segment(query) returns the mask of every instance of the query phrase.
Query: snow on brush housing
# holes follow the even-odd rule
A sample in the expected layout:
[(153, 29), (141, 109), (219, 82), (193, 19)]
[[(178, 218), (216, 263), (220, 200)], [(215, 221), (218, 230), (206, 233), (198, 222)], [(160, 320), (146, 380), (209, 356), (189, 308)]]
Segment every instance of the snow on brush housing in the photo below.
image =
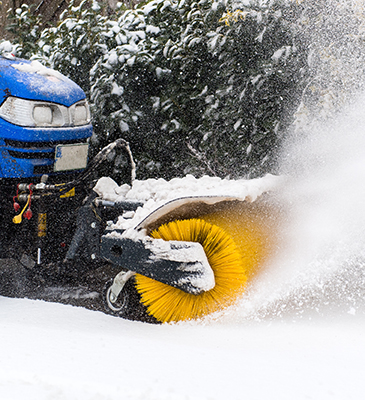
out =
[(162, 179), (135, 180), (131, 186), (124, 184), (120, 186), (109, 177), (104, 177), (99, 180), (94, 188), (95, 192), (104, 200), (115, 202), (129, 200), (139, 201), (145, 204), (133, 213), (126, 213), (119, 217), (118, 221), (110, 228), (124, 230), (123, 236), (131, 238), (136, 237), (137, 233), (135, 229), (147, 216), (161, 207), (174, 200), (188, 198), (191, 200), (195, 198), (204, 198), (205, 203), (214, 202), (218, 200), (232, 200), (237, 199), (252, 202), (264, 193), (274, 190), (282, 183), (283, 177), (268, 174), (264, 177), (250, 180), (243, 179), (235, 180), (223, 179), (216, 177), (204, 176), (200, 178), (196, 178), (192, 175), (188, 175), (183, 178), (175, 178), (169, 181)]

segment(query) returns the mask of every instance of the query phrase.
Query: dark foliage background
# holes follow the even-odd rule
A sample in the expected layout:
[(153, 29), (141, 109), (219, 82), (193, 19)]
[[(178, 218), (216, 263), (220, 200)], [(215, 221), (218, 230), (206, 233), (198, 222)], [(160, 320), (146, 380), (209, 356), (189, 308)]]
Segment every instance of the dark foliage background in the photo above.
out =
[[(271, 1), (251, 2), (249, 6), (234, 2), (227, 4), (219, 0), (153, 0), (130, 9), (122, 5), (111, 15), (106, 12), (106, 1), (85, 1), (76, 3), (71, 1), (56, 25), (45, 28), (39, 23), (39, 18), (27, 4), (18, 9), (8, 26), (15, 36), (13, 51), (22, 57), (38, 59), (75, 80), (87, 92), (93, 111), (95, 132), (92, 143), (94, 152), (119, 136), (129, 141), (137, 163), (139, 178), (158, 177), (171, 178), (189, 173), (199, 176), (206, 174), (224, 177), (253, 177), (276, 171), (278, 151), (289, 130), (298, 132), (316, 118), (328, 118), (345, 103), (348, 89), (362, 90), (364, 71), (364, 11), (362, 5), (333, 0)], [(116, 160), (115, 170), (123, 169), (123, 160)], [(357, 69), (351, 66), (356, 55)], [(348, 21), (344, 32), (342, 20)]]

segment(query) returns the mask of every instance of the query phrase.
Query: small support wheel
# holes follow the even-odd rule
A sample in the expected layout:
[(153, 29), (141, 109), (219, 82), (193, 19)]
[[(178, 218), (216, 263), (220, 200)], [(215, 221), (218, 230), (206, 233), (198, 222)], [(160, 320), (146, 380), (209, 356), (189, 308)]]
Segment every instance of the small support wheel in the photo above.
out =
[(106, 313), (126, 319), (150, 323), (158, 323), (158, 321), (152, 316), (147, 313), (147, 309), (140, 301), (140, 296), (135, 287), (135, 273), (130, 271), (126, 272), (120, 272), (115, 278), (110, 280), (105, 283), (102, 295), (105, 311)]
[(134, 272), (130, 271), (126, 272), (122, 271), (116, 275), (115, 278), (107, 282), (104, 287), (103, 294), (103, 298), (105, 302), (106, 310), (108, 312), (120, 316), (124, 316), (127, 312), (129, 304), (129, 295), (127, 290), (123, 290), (125, 285), (130, 278), (134, 276)]
[[(124, 314), (128, 307), (128, 299), (129, 297), (127, 292), (122, 290), (117, 298), (114, 300), (111, 288), (113, 284), (113, 280), (111, 280), (105, 284), (104, 291), (104, 296), (103, 296), (106, 304), (107, 310), (108, 311), (121, 316)], [(110, 300), (113, 298), (113, 302)]]

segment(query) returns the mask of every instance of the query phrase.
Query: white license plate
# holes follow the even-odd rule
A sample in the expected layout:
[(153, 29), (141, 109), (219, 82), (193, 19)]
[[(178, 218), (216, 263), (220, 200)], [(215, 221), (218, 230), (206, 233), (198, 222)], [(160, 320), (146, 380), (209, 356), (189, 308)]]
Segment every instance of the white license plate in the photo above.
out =
[(83, 169), (87, 166), (89, 144), (81, 143), (82, 144), (57, 145), (55, 151), (55, 155), (54, 172), (65, 171)]

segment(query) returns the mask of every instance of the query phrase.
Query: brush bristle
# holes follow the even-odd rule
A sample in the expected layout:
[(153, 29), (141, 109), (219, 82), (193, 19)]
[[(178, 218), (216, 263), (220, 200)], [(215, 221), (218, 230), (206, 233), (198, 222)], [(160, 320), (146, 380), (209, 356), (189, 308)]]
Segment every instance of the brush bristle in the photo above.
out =
[(191, 219), (174, 221), (163, 225), (151, 233), (151, 237), (167, 240), (191, 241), (201, 243), (205, 251), (209, 263), (214, 273), (216, 283), (214, 288), (198, 295), (189, 294), (181, 290), (140, 275), (136, 274), (136, 287), (141, 296), (141, 301), (147, 308), (148, 312), (161, 322), (173, 322), (200, 318), (206, 315), (220, 310), (234, 303), (243, 291), (247, 278), (242, 256), (233, 239), (221, 228), (216, 225), (211, 224), (201, 219)]
[(252, 279), (256, 275), (263, 269), (266, 263), (274, 254), (280, 246), (280, 224), (281, 218), (279, 210), (266, 204), (263, 205), (258, 202), (249, 203), (243, 202), (238, 202), (225, 209), (209, 214), (204, 215), (203, 219), (211, 224), (216, 225), (223, 229), (234, 241), (242, 257), (248, 280)]

